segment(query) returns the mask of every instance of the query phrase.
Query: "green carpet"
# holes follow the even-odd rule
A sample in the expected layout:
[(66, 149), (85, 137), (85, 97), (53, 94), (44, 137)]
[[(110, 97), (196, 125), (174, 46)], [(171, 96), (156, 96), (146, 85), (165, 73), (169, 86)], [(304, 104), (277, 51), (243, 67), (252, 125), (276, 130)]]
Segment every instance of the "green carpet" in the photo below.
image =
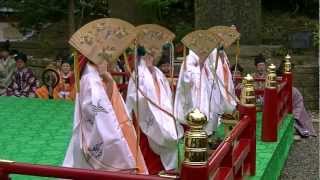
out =
[(281, 174), (284, 165), (289, 153), (290, 148), (293, 142), (294, 124), (293, 116), (288, 114), (284, 120), (283, 120), (279, 130), (278, 137), (278, 141), (273, 143), (261, 142), (261, 115), (260, 112), (257, 116), (257, 140), (256, 149), (257, 153), (256, 160), (256, 175), (249, 178), (254, 180), (258, 179), (265, 180), (276, 180)]
[[(55, 165), (57, 166), (61, 165), (69, 142), (72, 131), (73, 113), (73, 103), (65, 101), (48, 101), (37, 99), (33, 99), (6, 97), (0, 97), (0, 159), (7, 159), (21, 162), (25, 162), (37, 164)], [(260, 140), (261, 128), (261, 113), (257, 113), (257, 163), (256, 176), (250, 177), (250, 179), (265, 179), (269, 180), (276, 179), (280, 174), (293, 140), (293, 121), (291, 115), (287, 116), (280, 128), (280, 132), (277, 137), (280, 141), (273, 143), (265, 143)], [(48, 178), (38, 178), (26, 176), (13, 175), (13, 180), (44, 179)], [(220, 126), (217, 133), (220, 137), (224, 137), (223, 128), (224, 127)], [(182, 144), (179, 148), (184, 149)]]
[[(34, 163), (36, 164), (61, 165), (71, 136), (73, 117), (73, 103), (64, 101), (48, 101), (37, 99), (33, 99), (6, 97), (0, 97), (0, 159), (7, 159), (22, 162)], [(36, 179), (27, 176), (13, 176), (13, 180), (17, 180)], [(40, 180), (45, 178), (36, 178)]]

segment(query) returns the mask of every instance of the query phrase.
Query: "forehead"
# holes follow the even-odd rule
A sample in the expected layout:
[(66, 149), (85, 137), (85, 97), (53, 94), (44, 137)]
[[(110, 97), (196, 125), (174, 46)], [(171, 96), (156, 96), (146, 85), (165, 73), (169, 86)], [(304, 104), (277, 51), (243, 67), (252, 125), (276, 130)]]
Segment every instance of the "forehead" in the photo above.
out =
[(25, 62), (21, 59), (17, 59), (16, 62)]
[(266, 64), (263, 62), (261, 62), (256, 65), (258, 66), (262, 66)]

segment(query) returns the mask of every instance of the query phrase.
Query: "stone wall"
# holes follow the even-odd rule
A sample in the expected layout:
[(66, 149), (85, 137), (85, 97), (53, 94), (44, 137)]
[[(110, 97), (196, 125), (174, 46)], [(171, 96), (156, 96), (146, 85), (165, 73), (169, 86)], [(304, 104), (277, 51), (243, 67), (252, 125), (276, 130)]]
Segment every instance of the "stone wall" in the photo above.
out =
[[(144, 16), (142, 10), (140, 6), (139, 8), (139, 2), (137, 2), (142, 0), (108, 0), (110, 11), (110, 16), (115, 18), (119, 18), (129, 22), (135, 25), (137, 25), (147, 23), (151, 23), (150, 19), (152, 19), (152, 18)], [(156, 11), (154, 15), (155, 17), (156, 15)], [(149, 16), (153, 16), (151, 15), (149, 14)]]
[(303, 96), (305, 105), (308, 110), (319, 110), (319, 66), (299, 66), (295, 68), (293, 72), (294, 86), (297, 87)]
[(206, 28), (213, 26), (220, 25), (224, 25), (229, 26), (235, 24), (239, 29), (241, 33), (241, 41), (246, 44), (256, 44), (260, 43), (261, 39), (260, 32), (261, 34), (261, 0), (195, 0), (195, 26), (197, 29)]

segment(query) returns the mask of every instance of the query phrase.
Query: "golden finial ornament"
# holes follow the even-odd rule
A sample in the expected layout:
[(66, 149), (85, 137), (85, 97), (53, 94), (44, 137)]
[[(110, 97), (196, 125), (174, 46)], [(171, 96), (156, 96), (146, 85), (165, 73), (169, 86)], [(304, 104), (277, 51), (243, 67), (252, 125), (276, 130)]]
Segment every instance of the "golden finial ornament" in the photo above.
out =
[(267, 73), (268, 71), (266, 82), (266, 88), (273, 89), (277, 87), (277, 83), (276, 66), (273, 64), (272, 64), (268, 66)]
[(251, 107), (255, 106), (256, 102), (255, 93), (254, 85), (254, 81), (253, 77), (249, 74), (247, 74), (244, 78), (242, 82), (243, 86), (241, 93), (241, 97), (240, 101), (243, 106)]
[(185, 133), (185, 156), (184, 163), (190, 165), (204, 165), (207, 163), (208, 155), (208, 137), (207, 133), (203, 129), (204, 126), (207, 122), (207, 117), (197, 109), (193, 109), (190, 113), (187, 114), (186, 119), (189, 126), (190, 126), (190, 130)]
[(285, 58), (284, 69), (284, 73), (289, 74), (291, 73), (291, 67), (292, 69), (291, 62), (291, 57), (288, 53)]
[(229, 114), (223, 113), (221, 117), (222, 121), (221, 121), (224, 127), (224, 132), (226, 136), (229, 136), (232, 130), (236, 125), (239, 121), (240, 118), (239, 111), (235, 111), (231, 114)]

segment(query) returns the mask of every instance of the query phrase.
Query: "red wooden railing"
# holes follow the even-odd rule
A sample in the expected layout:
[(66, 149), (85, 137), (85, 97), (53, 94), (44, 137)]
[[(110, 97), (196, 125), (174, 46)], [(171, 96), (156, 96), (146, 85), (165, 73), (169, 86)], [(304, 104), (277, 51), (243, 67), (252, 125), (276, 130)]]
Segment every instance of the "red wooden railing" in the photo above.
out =
[(248, 107), (240, 106), (239, 109), (241, 115), (239, 116), (241, 117), (239, 122), (231, 132), (218, 147), (210, 157), (207, 164), (202, 166), (192, 166), (183, 164), (181, 174), (181, 179), (187, 180), (191, 180), (198, 179), (196, 180), (213, 179), (241, 179), (247, 175), (255, 175), (256, 159), (256, 115), (256, 111), (255, 107)]
[(35, 176), (46, 177), (51, 177), (68, 179), (79, 180), (92, 180), (90, 179), (99, 180), (104, 180), (108, 179), (117, 180), (159, 180), (164, 179), (157, 176), (137, 175), (114, 172), (104, 171), (90, 170), (74, 168), (58, 167), (43, 165), (37, 165), (25, 163), (10, 162), (4, 163), (6, 162), (0, 162), (0, 180), (9, 180), (9, 174), (15, 174)]
[(111, 72), (111, 75), (114, 77), (121, 77), (123, 81), (122, 83), (117, 83), (117, 86), (119, 90), (121, 93), (125, 93), (127, 89), (128, 85), (129, 77), (130, 79), (130, 74), (127, 72)]
[(263, 141), (273, 142), (277, 141), (278, 129), (279, 124), (281, 124), (281, 122), (286, 115), (288, 113), (292, 113), (292, 73), (283, 74), (281, 83), (279, 83), (277, 88), (265, 88), (264, 99), (263, 117), (262, 122), (262, 137), (261, 137)]
[[(236, 85), (240, 84), (243, 78), (244, 77), (238, 76), (234, 76), (236, 77), (232, 77), (234, 78), (235, 90), (237, 96), (240, 97), (241, 91), (241, 90), (240, 86), (238, 86)], [(255, 89), (255, 95), (258, 96), (263, 96), (264, 94), (264, 89), (260, 88), (259, 89)], [(265, 78), (254, 78), (254, 81), (257, 83), (261, 83), (265, 82)]]

